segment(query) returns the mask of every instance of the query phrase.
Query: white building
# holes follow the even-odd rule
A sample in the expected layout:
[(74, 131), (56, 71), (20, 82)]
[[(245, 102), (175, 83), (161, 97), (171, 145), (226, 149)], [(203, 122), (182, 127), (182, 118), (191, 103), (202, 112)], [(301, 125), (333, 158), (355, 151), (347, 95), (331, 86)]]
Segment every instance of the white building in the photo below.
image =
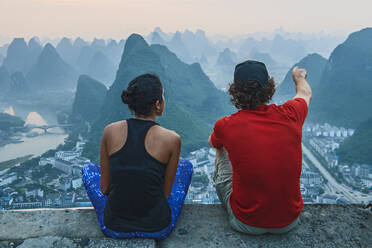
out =
[(84, 147), (86, 143), (83, 141), (77, 141), (75, 146), (72, 150), (76, 152), (80, 153), (82, 152)]
[(354, 134), (355, 130), (353, 129), (348, 129), (347, 132), (348, 130), (348, 135), (351, 136)]
[(368, 188), (370, 188), (372, 185), (372, 179), (366, 178), (361, 178), (361, 180), (364, 186)]
[(39, 165), (42, 166), (49, 164), (51, 164), (53, 167), (55, 164), (55, 158), (53, 157), (48, 157), (46, 158), (42, 157), (41, 159), (40, 157)]
[(42, 206), (42, 202), (22, 202), (18, 203), (12, 203), (13, 208), (20, 209), (24, 209), (41, 208)]
[(38, 188), (30, 190), (26, 190), (25, 192), (25, 196), (28, 197), (32, 196), (35, 197), (43, 197), (44, 195), (44, 191), (42, 189)]
[(339, 170), (343, 175), (347, 176), (351, 176), (352, 172), (349, 166), (347, 165), (342, 165), (344, 166), (339, 166)]
[(322, 178), (319, 174), (308, 169), (303, 169), (302, 171), (300, 181), (301, 179), (301, 184), (308, 185), (319, 185), (323, 183), (323, 179)]
[(71, 179), (69, 178), (60, 178), (59, 181), (59, 185), (60, 189), (66, 191), (71, 188)]
[(70, 162), (63, 160), (59, 159), (55, 159), (55, 163), (54, 167), (59, 170), (67, 174), (72, 174), (73, 164)]
[(372, 168), (371, 169), (372, 166), (366, 164), (362, 164), (360, 167), (360, 171), (359, 176), (362, 178), (368, 179), (370, 174), (370, 171)]
[(78, 165), (73, 165), (72, 168), (72, 174), (75, 176), (81, 176), (82, 172), (82, 167), (84, 166)]
[(58, 159), (68, 161), (70, 161), (75, 158), (80, 156), (80, 153), (72, 151), (59, 151), (55, 153), (55, 158)]
[(318, 201), (319, 203), (330, 204), (336, 204), (337, 202), (338, 196), (334, 195), (325, 194), (325, 195), (318, 197)]
[(16, 173), (15, 172), (11, 172), (13, 173), (10, 173), (1, 177), (0, 180), (0, 186), (2, 186), (13, 183), (14, 181), (18, 179), (18, 177)]
[(90, 159), (83, 157), (76, 157), (68, 161), (74, 164), (83, 166), (84, 165), (91, 162)]
[(82, 179), (81, 177), (77, 177), (73, 179), (72, 180), (71, 185), (72, 183), (72, 188), (74, 189), (78, 188), (82, 186)]
[(214, 164), (216, 155), (216, 149), (212, 148), (210, 148), (208, 154), (208, 159), (211, 164)]

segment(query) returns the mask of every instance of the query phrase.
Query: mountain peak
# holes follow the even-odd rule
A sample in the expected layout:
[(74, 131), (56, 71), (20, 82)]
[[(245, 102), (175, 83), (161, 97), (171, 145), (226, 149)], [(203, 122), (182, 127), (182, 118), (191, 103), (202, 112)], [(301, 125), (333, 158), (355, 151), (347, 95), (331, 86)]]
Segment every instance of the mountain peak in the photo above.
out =
[(59, 54), (56, 49), (48, 42), (44, 47), (41, 53), (36, 62), (32, 67), (26, 77), (33, 89), (37, 90), (49, 88), (50, 89), (65, 89), (77, 84), (76, 83), (76, 73), (73, 68), (64, 61)]
[(160, 36), (158, 32), (153, 32), (151, 42), (153, 44), (164, 44), (165, 42), (161, 36)]
[(161, 28), (159, 27), (155, 27), (153, 32), (158, 32), (162, 33), (163, 32)]
[(12, 53), (27, 53), (28, 49), (27, 43), (25, 42), (24, 38), (14, 38), (13, 40), (8, 47), (7, 52), (7, 54)]
[(35, 36), (29, 40), (28, 46), (32, 48), (35, 47), (40, 47), (41, 45), (40, 39), (36, 36)]
[(367, 50), (372, 51), (371, 46), (370, 46), (372, 43), (372, 28), (366, 28), (361, 30), (350, 34), (346, 40), (342, 45), (347, 46), (356, 46), (365, 49), (369, 49)]
[(301, 63), (301, 61), (312, 60), (318, 60), (325, 61), (326, 59), (319, 54), (317, 53), (312, 53), (310, 54), (309, 54), (300, 61)]
[(84, 74), (79, 77), (74, 101), (72, 109), (72, 118), (77, 119), (81, 118), (88, 121), (92, 121), (96, 119), (99, 114), (101, 108), (105, 98), (107, 91), (106, 86), (100, 82)]
[(106, 46), (111, 47), (115, 47), (119, 44), (115, 41), (117, 40), (111, 39), (108, 41), (108, 45)]
[(48, 43), (44, 46), (44, 48), (43, 49), (40, 57), (49, 56), (47, 57), (51, 56), (55, 57), (56, 56), (60, 57), (58, 53), (55, 48), (54, 48), (52, 44)]
[(197, 29), (196, 33), (194, 34), (197, 36), (201, 38), (206, 38), (205, 31), (200, 29)]
[(205, 75), (200, 64), (201, 63), (196, 62), (191, 64), (190, 63), (190, 68), (196, 73), (200, 75), (206, 76)]
[(316, 53), (312, 53), (307, 55), (289, 69), (284, 79), (277, 89), (276, 94), (275, 92), (275, 97), (283, 97), (294, 96), (296, 92), (292, 78), (292, 69), (296, 66), (306, 69), (308, 73), (308, 77), (307, 79), (309, 83), (313, 89), (313, 93), (316, 95), (317, 94), (321, 76), (326, 65), (327, 61), (324, 57)]
[(88, 45), (88, 43), (81, 38), (79, 37), (77, 37), (74, 42), (73, 45), (73, 46), (78, 47), (82, 47)]
[(182, 35), (178, 30), (174, 35), (172, 39), (172, 41), (182, 41)]
[(236, 59), (236, 54), (232, 52), (229, 48), (225, 48), (219, 55), (218, 59), (216, 64), (219, 66), (232, 66), (236, 64), (237, 58)]
[(72, 43), (70, 39), (65, 37), (63, 37), (61, 41), (58, 43), (57, 47), (62, 46), (72, 46)]
[(124, 53), (129, 52), (140, 47), (148, 47), (148, 45), (147, 43), (141, 35), (137, 34), (134, 33), (129, 36), (125, 44), (125, 46)]
[(92, 42), (91, 46), (93, 47), (97, 46), (95, 47), (104, 47), (106, 44), (104, 39), (94, 38), (93, 42)]
[(365, 113), (370, 113), (370, 107), (372, 104), (372, 99), (370, 95), (372, 88), (371, 80), (372, 76), (372, 71), (371, 67), (372, 63), (372, 28), (367, 28), (350, 34), (346, 41), (339, 45), (333, 50), (326, 66), (323, 71), (319, 86), (319, 93), (318, 100), (313, 102), (312, 106), (312, 114), (317, 121), (322, 121), (327, 120), (327, 122), (333, 125), (338, 125), (346, 127), (355, 127), (361, 123), (366, 117)]
[(25, 38), (14, 38), (10, 45), (9, 44), (9, 48), (11, 46), (23, 46), (27, 47), (27, 45), (24, 39)]
[(347, 40), (356, 38), (357, 37), (370, 37), (372, 34), (372, 28), (370, 27), (368, 27), (352, 33), (348, 36)]
[(8, 47), (7, 50), (7, 54), (3, 62), (3, 65), (5, 65), (11, 74), (12, 72), (18, 71), (27, 72), (29, 69), (32, 63), (32, 59), (30, 55), (30, 50), (27, 44), (24, 39), (25, 38), (15, 38)]
[(100, 87), (102, 91), (108, 90), (104, 84), (97, 80), (85, 74), (83, 74), (79, 76), (78, 81), (78, 86), (77, 86), (79, 89), (79, 86), (89, 86), (83, 89), (88, 90), (91, 86), (92, 85), (93, 85), (97, 87)]

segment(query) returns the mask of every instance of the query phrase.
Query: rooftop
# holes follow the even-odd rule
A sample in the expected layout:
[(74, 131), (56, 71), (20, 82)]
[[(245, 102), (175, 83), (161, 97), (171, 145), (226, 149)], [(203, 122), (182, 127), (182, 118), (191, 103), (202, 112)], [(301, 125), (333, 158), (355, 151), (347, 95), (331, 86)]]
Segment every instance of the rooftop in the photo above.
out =
[(224, 210), (221, 205), (185, 205), (176, 227), (172, 233), (166, 240), (160, 241), (135, 239), (125, 240), (116, 240), (104, 238), (98, 227), (95, 213), (92, 208), (69, 209), (46, 209), (11, 211), (0, 211), (0, 225), (7, 228), (0, 228), (0, 247), (12, 247), (8, 245), (13, 243), (15, 247), (127, 247), (185, 247), (189, 248), (196, 247), (368, 247), (368, 244), (372, 244), (372, 215), (370, 211), (364, 209), (359, 205), (315, 205), (305, 205), (300, 218), (300, 224), (292, 231), (283, 235), (272, 235), (254, 236), (243, 234), (233, 231), (230, 227)]

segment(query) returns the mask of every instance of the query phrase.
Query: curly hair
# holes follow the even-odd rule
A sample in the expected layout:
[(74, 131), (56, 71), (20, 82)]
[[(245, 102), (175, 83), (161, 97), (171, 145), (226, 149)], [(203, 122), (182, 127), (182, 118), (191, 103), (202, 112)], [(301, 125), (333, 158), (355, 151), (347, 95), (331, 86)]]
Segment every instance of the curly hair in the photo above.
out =
[(230, 100), (232, 104), (236, 106), (236, 108), (241, 109), (248, 109), (253, 110), (262, 105), (270, 101), (275, 92), (275, 83), (274, 78), (270, 78), (268, 87), (263, 87), (256, 81), (247, 81), (245, 84), (243, 89), (237, 90), (234, 83), (231, 83), (228, 91), (231, 96)]
[(153, 109), (154, 105), (158, 100), (161, 104), (163, 100), (162, 96), (163, 92), (163, 87), (161, 82), (159, 78), (154, 74), (145, 74), (138, 76), (129, 82), (127, 89), (122, 91), (121, 98), (124, 104), (127, 104), (130, 110), (136, 114), (134, 115), (149, 116)]

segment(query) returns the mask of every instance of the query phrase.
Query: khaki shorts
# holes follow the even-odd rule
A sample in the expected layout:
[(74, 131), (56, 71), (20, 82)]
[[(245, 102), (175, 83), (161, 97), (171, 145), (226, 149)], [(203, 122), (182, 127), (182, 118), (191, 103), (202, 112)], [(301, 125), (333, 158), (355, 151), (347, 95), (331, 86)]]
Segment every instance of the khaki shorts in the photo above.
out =
[(272, 233), (276, 234), (285, 233), (289, 231), (295, 227), (299, 221), (299, 217), (287, 226), (282, 228), (261, 228), (247, 225), (236, 218), (232, 211), (229, 201), (229, 198), (232, 191), (232, 167), (230, 161), (229, 161), (227, 152), (223, 149), (217, 151), (215, 165), (214, 175), (213, 179), (218, 197), (227, 210), (229, 221), (233, 229), (240, 232), (258, 235), (266, 233)]

